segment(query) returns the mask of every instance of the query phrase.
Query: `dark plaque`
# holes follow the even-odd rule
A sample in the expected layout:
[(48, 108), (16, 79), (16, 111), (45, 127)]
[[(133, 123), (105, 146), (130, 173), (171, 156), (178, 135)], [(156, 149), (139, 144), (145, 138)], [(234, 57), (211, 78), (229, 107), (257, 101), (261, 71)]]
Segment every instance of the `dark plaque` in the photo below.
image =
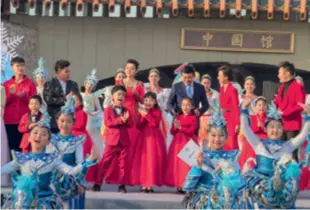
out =
[(284, 32), (262, 31), (236, 30), (207, 29), (183, 28), (181, 36), (181, 48), (184, 49), (223, 51), (257, 52), (284, 53), (294, 53), (294, 32)]

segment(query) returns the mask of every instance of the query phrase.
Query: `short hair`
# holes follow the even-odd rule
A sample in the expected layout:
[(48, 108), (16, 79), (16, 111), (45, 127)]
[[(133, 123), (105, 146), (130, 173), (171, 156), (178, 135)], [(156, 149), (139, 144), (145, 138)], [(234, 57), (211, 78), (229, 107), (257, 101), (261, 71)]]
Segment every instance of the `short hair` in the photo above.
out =
[(144, 99), (146, 98), (150, 98), (156, 101), (155, 105), (154, 106), (155, 108), (159, 108), (158, 102), (157, 101), (157, 97), (155, 93), (151, 91), (148, 91), (146, 94), (145, 92)]
[(285, 62), (281, 62), (278, 66), (280, 68), (282, 67), (283, 68), (287, 71), (293, 76), (294, 76), (295, 72), (296, 72), (294, 64), (291, 63), (287, 61), (283, 61)]
[(17, 57), (19, 56), (12, 58), (11, 61), (11, 66), (13, 66), (15, 64), (25, 64), (25, 60), (21, 57)]
[(182, 73), (187, 74), (191, 74), (195, 75), (195, 69), (193, 65), (188, 65), (186, 66), (182, 69)]
[(126, 88), (124, 86), (118, 85), (116, 86), (114, 86), (111, 91), (111, 93), (112, 95), (118, 91), (124, 91), (122, 92), (126, 93)]
[(33, 99), (34, 100), (38, 100), (38, 101), (40, 104), (41, 106), (43, 102), (42, 103), (42, 99), (40, 95), (32, 95), (29, 99), (29, 103), (31, 99), (32, 100)]
[(222, 71), (224, 75), (225, 76), (227, 77), (229, 81), (233, 81), (234, 78), (233, 77), (234, 74), (233, 69), (231, 65), (222, 65), (224, 66), (220, 66), (218, 69), (218, 72)]
[(137, 71), (139, 67), (139, 65), (140, 65), (138, 61), (134, 59), (128, 59), (126, 63), (127, 65), (129, 63), (135, 65), (136, 69)]
[(55, 72), (58, 73), (58, 71), (70, 66), (71, 64), (69, 61), (65, 60), (60, 60), (56, 61), (54, 68)]

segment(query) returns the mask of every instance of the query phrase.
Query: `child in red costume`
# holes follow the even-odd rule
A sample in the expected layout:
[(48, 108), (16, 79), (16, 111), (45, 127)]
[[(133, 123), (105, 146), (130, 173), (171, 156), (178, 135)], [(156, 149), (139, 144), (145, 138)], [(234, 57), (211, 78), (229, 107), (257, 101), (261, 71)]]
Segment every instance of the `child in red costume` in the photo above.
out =
[(113, 105), (109, 106), (104, 109), (105, 138), (105, 145), (103, 158), (99, 165), (100, 171), (95, 182), (94, 191), (100, 191), (100, 187), (104, 178), (106, 183), (111, 184), (119, 184), (119, 191), (125, 193), (127, 192), (125, 185), (128, 184), (128, 177), (129, 173), (127, 161), (128, 161), (128, 153), (130, 142), (128, 130), (133, 124), (130, 117), (129, 113), (123, 106), (124, 99), (126, 91), (125, 86), (114, 86), (111, 91), (112, 95), (112, 99)]
[[(95, 145), (94, 145), (92, 140), (91, 137), (86, 129), (87, 121), (87, 114), (84, 112), (83, 107), (83, 99), (81, 95), (76, 93), (72, 93), (72, 96), (75, 102), (75, 117), (76, 115), (75, 123), (72, 128), (72, 134), (75, 136), (85, 135), (86, 137), (85, 141), (83, 145), (83, 155), (85, 159), (87, 154), (90, 154), (91, 150)], [(87, 182), (94, 183), (95, 181), (98, 170), (98, 164), (95, 165), (89, 168), (89, 170), (88, 170), (85, 178)]]
[(198, 119), (192, 114), (193, 104), (192, 100), (189, 98), (183, 98), (181, 105), (182, 114), (176, 117), (171, 129), (171, 134), (173, 135), (173, 139), (168, 153), (168, 157), (167, 172), (165, 178), (165, 182), (167, 186), (177, 187), (178, 192), (183, 193), (182, 188), (186, 177), (191, 167), (181, 160), (178, 155), (185, 145), (192, 139), (197, 143), (197, 138), (195, 134), (198, 124)]
[(18, 131), (23, 134), (23, 136), (19, 147), (22, 151), (23, 152), (30, 152), (31, 150), (29, 139), (31, 129), (37, 126), (37, 122), (41, 119), (42, 115), (40, 111), (42, 104), (42, 98), (38, 95), (33, 95), (35, 96), (31, 96), (29, 102), (28, 106), (30, 110), (31, 111), (23, 115), (21, 119), (18, 127)]
[[(254, 103), (255, 107), (255, 113), (257, 114), (250, 116), (251, 128), (254, 133), (255, 134), (262, 140), (263, 140), (267, 139), (267, 135), (265, 130), (264, 125), (267, 119), (267, 103), (265, 98), (261, 96), (257, 98), (256, 98)], [(255, 165), (254, 161), (256, 156), (255, 153), (253, 149), (245, 138), (242, 134), (242, 129), (241, 131), (239, 142), (240, 140), (239, 145), (242, 145), (240, 149), (241, 153), (240, 152), (239, 164), (241, 169), (249, 170), (255, 166)]]
[(162, 131), (160, 127), (162, 119), (162, 113), (157, 103), (156, 94), (152, 92), (147, 92), (144, 97), (144, 109), (139, 109), (139, 113), (138, 118), (137, 127), (139, 131), (135, 146), (131, 177), (134, 185), (142, 185), (141, 191), (146, 193), (153, 192), (152, 188), (154, 185), (158, 186), (162, 186), (164, 183), (164, 175), (166, 168), (166, 145), (165, 138)]

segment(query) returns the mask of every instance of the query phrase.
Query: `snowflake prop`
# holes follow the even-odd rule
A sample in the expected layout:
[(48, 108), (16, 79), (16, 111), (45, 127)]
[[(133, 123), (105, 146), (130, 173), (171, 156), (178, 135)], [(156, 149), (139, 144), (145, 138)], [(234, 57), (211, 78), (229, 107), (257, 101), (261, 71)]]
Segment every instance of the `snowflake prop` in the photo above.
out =
[(16, 47), (17, 48), (19, 44), (21, 44), (24, 37), (22, 36), (15, 36), (9, 37), (7, 31), (8, 30), (4, 27), (4, 23), (2, 21), (1, 26), (1, 81), (2, 83), (8, 79), (13, 75), (13, 73), (10, 67), (10, 60), (15, 57), (19, 55), (16, 51)]

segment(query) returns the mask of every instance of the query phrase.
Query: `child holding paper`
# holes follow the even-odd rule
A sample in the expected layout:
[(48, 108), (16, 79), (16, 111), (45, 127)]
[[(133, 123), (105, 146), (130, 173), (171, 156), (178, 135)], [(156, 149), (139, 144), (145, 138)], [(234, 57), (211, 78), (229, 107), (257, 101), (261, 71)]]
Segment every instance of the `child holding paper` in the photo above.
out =
[(198, 125), (198, 121), (196, 117), (192, 114), (193, 104), (191, 98), (183, 98), (181, 105), (182, 115), (177, 116), (172, 126), (171, 131), (173, 138), (168, 154), (168, 160), (167, 171), (165, 179), (166, 181), (166, 185), (173, 187), (177, 187), (177, 190), (179, 193), (183, 193), (182, 189), (186, 176), (190, 169), (190, 166), (188, 165), (177, 156), (183, 148), (191, 139), (197, 143), (197, 138), (195, 134)]
[(228, 133), (225, 120), (221, 113), (213, 113), (208, 124), (207, 132), (208, 134), (208, 149), (197, 153), (197, 161), (187, 175), (183, 188), (187, 193), (184, 200), (185, 208), (190, 209), (241, 209), (246, 208), (245, 203), (241, 196), (245, 189), (246, 183), (241, 173), (238, 163), (238, 157), (239, 151), (237, 150), (224, 151), (223, 148), (228, 138)]
[(136, 185), (142, 185), (141, 192), (152, 193), (153, 191), (152, 186), (155, 185), (160, 186), (164, 184), (164, 174), (166, 167), (166, 147), (165, 138), (161, 130), (160, 125), (162, 118), (162, 113), (157, 103), (156, 94), (152, 92), (147, 92), (144, 97), (144, 105), (145, 109), (139, 109), (139, 112), (137, 126), (138, 130), (140, 131), (138, 135), (134, 152), (133, 166), (132, 175), (131, 173), (133, 184)]

